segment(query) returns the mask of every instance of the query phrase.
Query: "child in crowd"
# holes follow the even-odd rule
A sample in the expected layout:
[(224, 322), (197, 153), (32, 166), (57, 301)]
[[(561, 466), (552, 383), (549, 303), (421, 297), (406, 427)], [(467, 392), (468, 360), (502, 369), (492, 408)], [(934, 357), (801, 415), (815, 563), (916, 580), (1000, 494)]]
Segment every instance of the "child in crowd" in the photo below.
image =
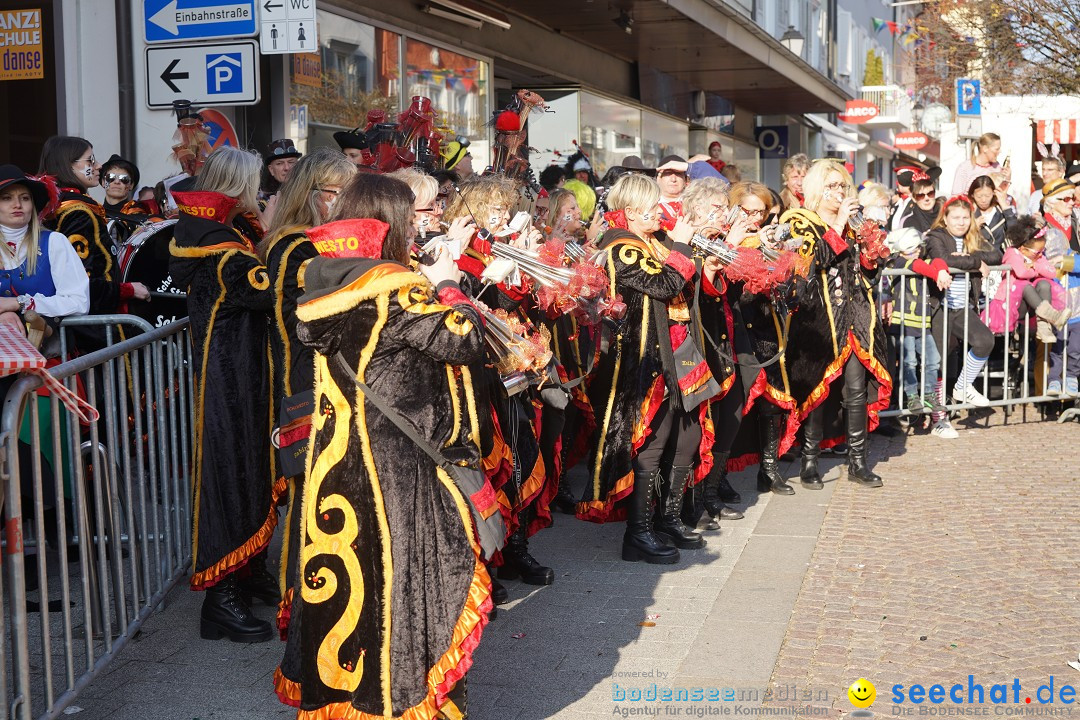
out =
[[(948, 421), (935, 390), (940, 364), (940, 354), (934, 338), (928, 331), (931, 326), (925, 278), (936, 284), (942, 271), (948, 272), (945, 262), (939, 259), (929, 263), (919, 258), (922, 242), (919, 232), (913, 228), (902, 228), (888, 234), (887, 243), (894, 253), (890, 261), (890, 267), (910, 270), (918, 274), (913, 276), (895, 276), (883, 288), (883, 298), (886, 310), (892, 309), (886, 316), (893, 329), (902, 339), (900, 357), (902, 368), (902, 398), (906, 395), (906, 409), (913, 414), (933, 413), (936, 421), (931, 432), (934, 436), (952, 440), (959, 435)], [(919, 376), (920, 363), (923, 369), (921, 383)]]
[(986, 322), (991, 331), (997, 334), (1015, 331), (1022, 311), (1033, 313), (1037, 316), (1037, 336), (1040, 342), (1052, 345), (1058, 339), (1054, 330), (1063, 328), (1071, 314), (1065, 306), (1065, 291), (1055, 280), (1057, 272), (1045, 255), (1046, 235), (1045, 225), (1041, 230), (1034, 216), (1024, 215), (1007, 229), (1006, 236), (1009, 246), (1004, 252), (1003, 263), (1011, 267), (1011, 277), (1005, 279), (999, 286), (995, 297), (990, 303), (986, 312)]

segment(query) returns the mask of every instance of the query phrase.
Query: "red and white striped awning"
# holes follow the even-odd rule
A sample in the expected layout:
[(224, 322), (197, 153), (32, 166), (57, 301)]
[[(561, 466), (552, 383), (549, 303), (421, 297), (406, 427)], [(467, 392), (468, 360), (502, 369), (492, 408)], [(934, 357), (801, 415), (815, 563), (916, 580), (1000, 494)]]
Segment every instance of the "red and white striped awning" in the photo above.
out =
[(1037, 120), (1037, 141), (1048, 145), (1055, 142), (1061, 144), (1069, 144), (1080, 143), (1080, 119), (1069, 119), (1065, 120)]

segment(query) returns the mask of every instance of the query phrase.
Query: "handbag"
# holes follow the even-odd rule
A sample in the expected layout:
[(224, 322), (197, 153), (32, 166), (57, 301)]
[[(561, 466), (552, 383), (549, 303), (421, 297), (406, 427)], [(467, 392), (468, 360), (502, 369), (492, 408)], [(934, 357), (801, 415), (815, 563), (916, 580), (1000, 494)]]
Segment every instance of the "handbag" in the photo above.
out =
[(450, 460), (423, 438), (409, 420), (402, 416), (368, 386), (355, 377), (355, 372), (339, 351), (334, 358), (340, 369), (351, 377), (355, 385), (372, 404), (441, 469), (449, 476), (468, 501), (476, 530), (477, 537), (485, 558), (489, 559), (504, 546), (506, 535), (505, 526), (496, 504), (493, 491), (484, 474), (480, 469), (456, 463)]
[(287, 478), (304, 475), (306, 468), (306, 456), (310, 438), (311, 419), (314, 407), (314, 390), (306, 390), (282, 399), (279, 410), (278, 425), (272, 436), (273, 445), (278, 449), (279, 475)]
[(708, 366), (702, 352), (698, 347), (692, 336), (688, 336), (673, 353), (676, 369), (676, 374), (683, 410), (690, 413), (703, 402), (707, 401), (721, 392), (721, 388)]

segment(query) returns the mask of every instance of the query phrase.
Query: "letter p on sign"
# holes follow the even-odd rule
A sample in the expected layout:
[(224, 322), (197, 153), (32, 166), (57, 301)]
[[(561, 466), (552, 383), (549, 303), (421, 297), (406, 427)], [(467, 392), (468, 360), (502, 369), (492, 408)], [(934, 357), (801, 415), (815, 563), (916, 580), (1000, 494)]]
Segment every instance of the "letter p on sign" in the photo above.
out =
[(243, 92), (242, 56), (240, 53), (220, 53), (207, 56), (207, 91), (211, 95)]

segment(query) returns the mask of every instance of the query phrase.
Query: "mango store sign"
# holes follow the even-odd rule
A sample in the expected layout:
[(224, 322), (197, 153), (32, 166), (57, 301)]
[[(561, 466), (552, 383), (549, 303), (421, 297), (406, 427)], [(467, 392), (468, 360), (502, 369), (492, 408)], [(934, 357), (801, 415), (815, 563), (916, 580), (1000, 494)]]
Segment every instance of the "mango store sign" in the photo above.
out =
[(40, 9), (0, 11), (0, 81), (32, 79), (44, 78), (42, 40), (42, 22)]

